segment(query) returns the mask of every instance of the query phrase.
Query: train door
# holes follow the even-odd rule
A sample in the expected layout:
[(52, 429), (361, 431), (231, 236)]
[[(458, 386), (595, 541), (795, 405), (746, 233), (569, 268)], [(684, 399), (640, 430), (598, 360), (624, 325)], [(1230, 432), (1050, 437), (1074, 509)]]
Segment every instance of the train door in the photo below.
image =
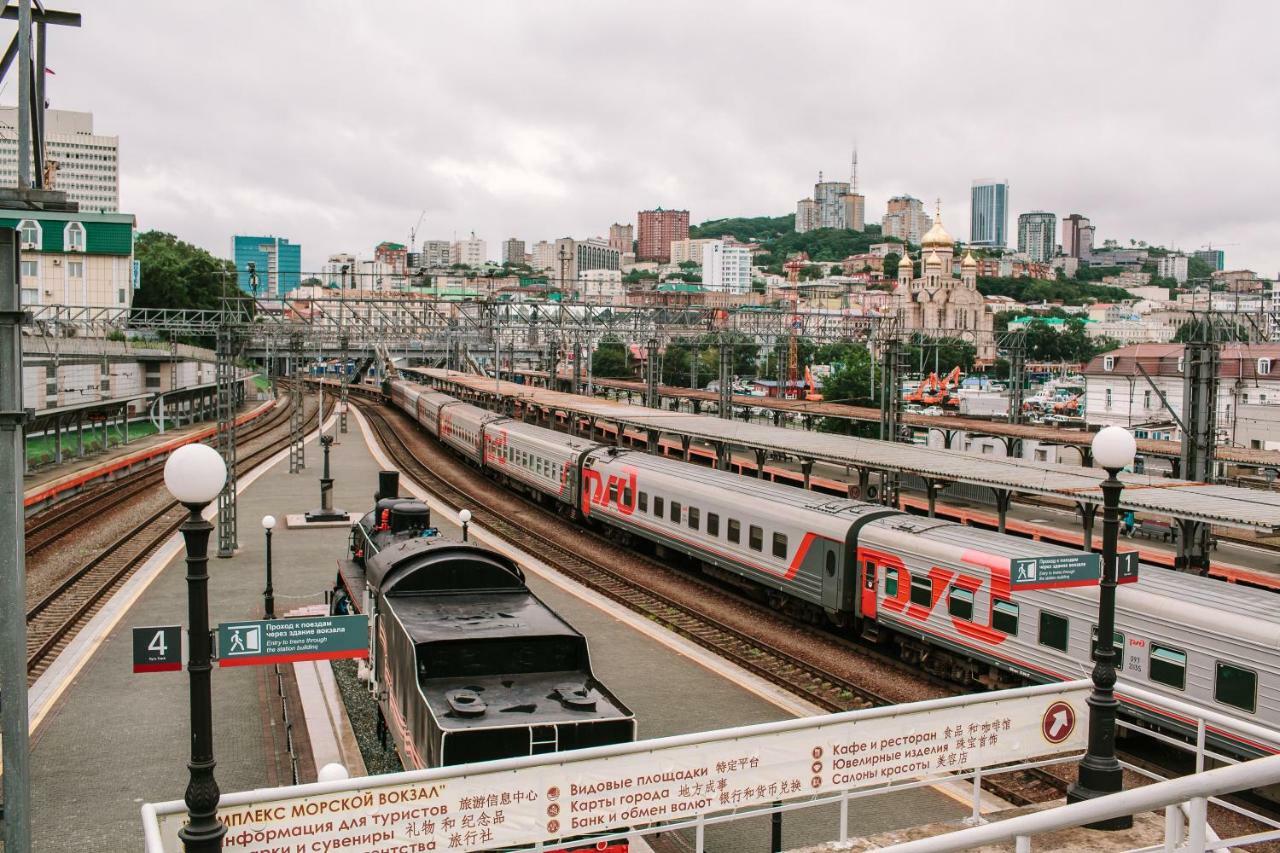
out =
[(847, 611), (849, 594), (844, 587), (844, 578), (839, 570), (839, 561), (840, 543), (824, 538), (818, 537), (813, 540), (813, 550), (817, 550), (818, 565), (822, 574), (822, 606), (830, 613)]
[(861, 614), (864, 618), (875, 619), (877, 615), (877, 565), (872, 559), (864, 560), (863, 567), (861, 589)]

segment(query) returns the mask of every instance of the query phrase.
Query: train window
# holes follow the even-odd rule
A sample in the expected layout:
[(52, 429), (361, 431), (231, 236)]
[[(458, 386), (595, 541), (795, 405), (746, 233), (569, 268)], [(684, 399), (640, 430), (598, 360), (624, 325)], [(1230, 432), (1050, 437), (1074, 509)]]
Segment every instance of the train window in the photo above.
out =
[(1151, 647), (1148, 676), (1151, 681), (1181, 690), (1185, 688), (1185, 682), (1187, 657), (1186, 652), (1152, 643)]
[(971, 591), (952, 586), (950, 590), (948, 600), (948, 608), (950, 615), (971, 622), (973, 615), (973, 607), (974, 597)]
[(631, 487), (628, 485), (623, 488), (622, 493), (621, 504), (624, 506), (631, 506), (632, 502), (632, 496)]
[(1011, 636), (1016, 636), (1018, 632), (1019, 610), (1019, 605), (1008, 601), (998, 599), (994, 602), (992, 616), (992, 627), (996, 630)]
[(727, 534), (728, 540), (732, 543), (740, 543), (740, 522), (735, 519), (729, 519), (728, 524)]
[(773, 556), (781, 559), (785, 559), (787, 555), (787, 536), (782, 533), (775, 532), (773, 535)]
[(700, 526), (700, 510), (695, 507), (690, 507), (688, 511), (688, 526), (694, 530), (698, 530)]
[(836, 556), (834, 550), (827, 550), (825, 557), (825, 568), (826, 574), (830, 577), (834, 577), (836, 570)]
[(931, 578), (927, 577), (912, 576), (910, 583), (910, 600), (912, 604), (928, 607), (932, 606), (932, 601), (933, 583)]
[(608, 490), (608, 503), (616, 503), (618, 496), (618, 484), (615, 482), (610, 482)]
[(720, 520), (718, 514), (709, 512), (707, 518), (706, 531), (709, 536), (719, 536), (719, 522)]
[(646, 492), (640, 491), (638, 494), (638, 509), (643, 512), (648, 512), (648, 496)]
[(1039, 644), (1063, 651), (1067, 651), (1069, 639), (1069, 619), (1046, 611), (1041, 611), (1039, 622)]
[(754, 525), (749, 525), (749, 548), (759, 552), (763, 550), (763, 531), (761, 527)]
[[(888, 598), (897, 598), (899, 590), (899, 571), (895, 568), (886, 568), (884, 573), (885, 581), (885, 596)], [(868, 561), (867, 566), (868, 574), (874, 570), (874, 564)]]
[(682, 506), (678, 501), (672, 501), (670, 505), (670, 520), (675, 523), (680, 523)]
[[(1125, 635), (1121, 632), (1115, 630), (1113, 640), (1113, 649), (1115, 656), (1113, 659), (1117, 665), (1123, 660), (1123, 655), (1125, 648)], [(1091, 626), (1091, 657), (1096, 656), (1097, 650), (1098, 626), (1095, 624)]]
[(660, 496), (654, 496), (654, 515), (660, 519), (664, 513), (664, 498)]
[(1214, 699), (1217, 701), (1252, 713), (1256, 712), (1256, 699), (1257, 677), (1256, 672), (1217, 661), (1216, 668)]

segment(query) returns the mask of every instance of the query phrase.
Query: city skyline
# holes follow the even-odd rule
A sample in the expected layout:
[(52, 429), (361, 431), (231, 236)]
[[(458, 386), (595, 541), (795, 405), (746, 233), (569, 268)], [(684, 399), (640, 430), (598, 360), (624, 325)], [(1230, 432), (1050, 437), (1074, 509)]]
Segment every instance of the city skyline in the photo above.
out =
[[(406, 5), (380, 12), (404, 20), (397, 28), (379, 27), (376, 18), (343, 16), (338, 4), (260, 7), (231, 2), (215, 11), (149, 2), (68, 3), (85, 13), (85, 29), (59, 33), (51, 49), (50, 107), (94, 112), (95, 127), (120, 138), (121, 209), (137, 215), (140, 229), (164, 229), (222, 255), (234, 233), (288, 233), (304, 247), (303, 269), (318, 270), (330, 252), (367, 252), (384, 239), (402, 242), (424, 208), (417, 241), (483, 236), (495, 258), (502, 240), (606, 236), (611, 222), (635, 224), (636, 211), (660, 206), (691, 211), (690, 221), (790, 213), (820, 171), (843, 181), (855, 139), (867, 221), (878, 222), (889, 197), (905, 193), (941, 206), (948, 230), (967, 236), (970, 183), (975, 175), (998, 174), (1018, 189), (1009, 220), (1029, 210), (1081, 211), (1098, 227), (1098, 241), (1140, 239), (1190, 252), (1209, 243), (1226, 248), (1229, 264), (1272, 277), (1280, 270), (1280, 250), (1271, 244), (1278, 218), (1265, 192), (1280, 170), (1266, 155), (1278, 136), (1274, 93), (1265, 84), (1263, 37), (1280, 13), (1269, 7), (1215, 10), (1188, 3), (1161, 8), (1184, 23), (1163, 39), (1151, 39), (1147, 9), (1084, 3), (1069, 16), (1010, 3), (941, 5), (909, 15), (816, 4), (777, 22), (763, 3), (698, 7), (680, 29), (620, 14), (611, 38), (584, 42), (601, 22), (570, 14), (557, 24), (531, 9), (512, 9), (499, 24), (480, 12)], [(941, 81), (928, 63), (900, 62), (893, 87), (861, 86), (842, 59), (803, 47), (813, 32), (854, 32), (861, 65), (868, 70), (905, 59), (893, 32), (912, 31), (917, 59), (931, 52), (957, 70)], [(1068, 106), (1030, 96), (1047, 80), (1080, 70), (1079, 43), (1089, 43), (1090, 96)], [(274, 45), (229, 66), (212, 51), (252, 7), (256, 41)], [(594, 68), (592, 85), (627, 92), (626, 99), (561, 105), (552, 93), (573, 90), (584, 62)], [(1250, 144), (1187, 111), (1204, 100), (1250, 126)], [(520, 77), (464, 60), (479, 42), (519, 59)], [(690, 51), (701, 33), (728, 28), (740, 50)], [(674, 59), (638, 80), (628, 73), (657, 44)], [(317, 61), (315, 46), (341, 40), (352, 61), (336, 67)], [(962, 95), (995, 75), (1003, 97), (972, 102)], [(975, 51), (965, 46), (988, 30), (1001, 33), (1001, 51)], [(426, 27), (458, 34), (429, 52), (418, 49)], [(768, 133), (754, 104), (779, 101), (787, 103)], [(924, 110), (946, 134), (904, 134)], [(802, 52), (809, 59), (804, 84), (785, 71)], [(145, 53), (115, 50), (142, 35), (158, 47)], [(1236, 70), (1232, 87), (1211, 85), (1224, 61)], [(1146, 68), (1141, 92), (1121, 84), (1137, 65)], [(277, 83), (250, 100), (239, 94), (264, 78)], [(781, 60), (764, 67), (749, 57), (766, 48)], [(432, 110), (421, 109), (424, 88), (434, 93)], [(208, 32), (209, 39), (183, 39), (191, 31)], [(14, 85), (0, 94), (12, 104)]]

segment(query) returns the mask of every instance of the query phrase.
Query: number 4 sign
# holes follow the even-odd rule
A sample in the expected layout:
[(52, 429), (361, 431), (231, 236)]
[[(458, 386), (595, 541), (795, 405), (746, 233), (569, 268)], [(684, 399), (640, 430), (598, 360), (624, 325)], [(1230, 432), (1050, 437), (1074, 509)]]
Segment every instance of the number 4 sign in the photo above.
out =
[(133, 644), (133, 673), (145, 673), (171, 671), (180, 671), (182, 667), (182, 630), (180, 625), (167, 626), (135, 627), (132, 630)]

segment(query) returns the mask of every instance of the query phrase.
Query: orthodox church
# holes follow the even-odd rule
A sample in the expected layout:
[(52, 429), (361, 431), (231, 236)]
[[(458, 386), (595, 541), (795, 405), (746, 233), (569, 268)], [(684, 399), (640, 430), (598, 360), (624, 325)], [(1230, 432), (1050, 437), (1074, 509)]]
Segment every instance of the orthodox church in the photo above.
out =
[(921, 240), (922, 276), (916, 279), (910, 257), (904, 256), (898, 268), (898, 278), (894, 293), (897, 311), (902, 330), (907, 333), (917, 332), (931, 337), (952, 337), (970, 341), (975, 345), (977, 361), (990, 363), (997, 356), (993, 330), (993, 317), (976, 287), (977, 263), (970, 253), (966, 253), (957, 270), (954, 263), (954, 240), (943, 226), (939, 207), (932, 226)]

